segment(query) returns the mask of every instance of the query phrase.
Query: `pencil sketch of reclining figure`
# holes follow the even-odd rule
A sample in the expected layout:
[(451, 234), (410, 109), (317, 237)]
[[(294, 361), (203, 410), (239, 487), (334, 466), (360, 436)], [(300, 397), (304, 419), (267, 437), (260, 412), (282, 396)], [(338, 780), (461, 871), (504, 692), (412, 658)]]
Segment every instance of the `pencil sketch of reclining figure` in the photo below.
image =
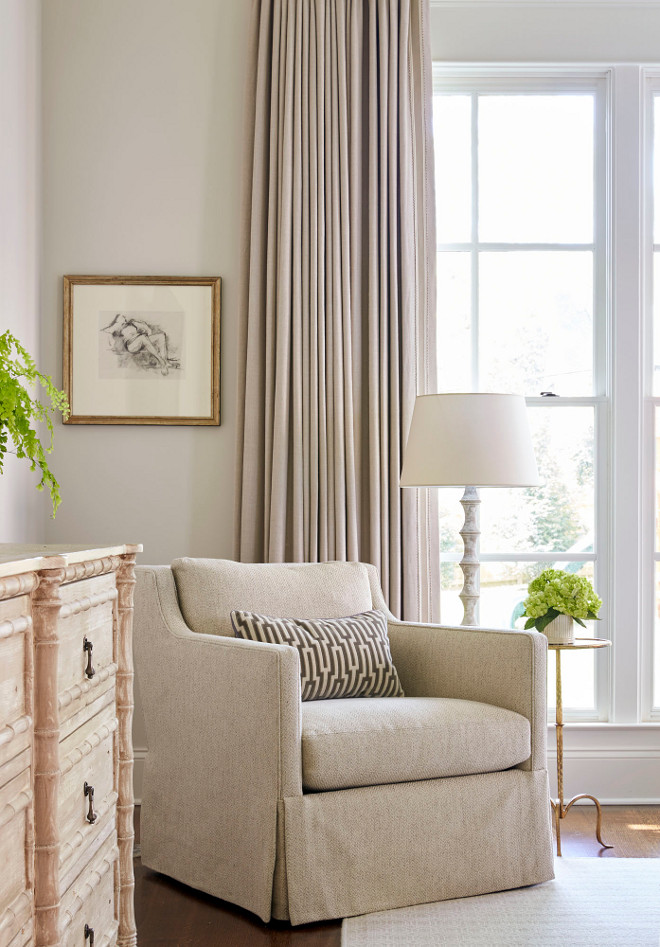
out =
[(169, 342), (167, 334), (160, 326), (151, 324), (139, 319), (131, 318), (118, 312), (113, 321), (101, 330), (112, 334), (114, 342), (113, 346), (121, 364), (125, 365), (130, 359), (137, 367), (148, 370), (158, 367), (163, 375), (169, 374), (170, 368), (180, 368), (179, 360), (170, 356), (169, 349)]

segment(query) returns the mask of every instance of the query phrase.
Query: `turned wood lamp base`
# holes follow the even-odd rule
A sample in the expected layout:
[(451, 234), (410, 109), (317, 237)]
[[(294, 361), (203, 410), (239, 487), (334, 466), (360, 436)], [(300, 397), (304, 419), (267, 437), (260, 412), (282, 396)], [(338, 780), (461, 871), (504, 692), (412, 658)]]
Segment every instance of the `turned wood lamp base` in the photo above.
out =
[(460, 533), (463, 540), (464, 550), (460, 565), (464, 578), (463, 588), (459, 596), (463, 604), (464, 613), (461, 625), (474, 626), (479, 623), (480, 576), (479, 555), (479, 509), (481, 501), (479, 497), (477, 488), (473, 486), (466, 486), (460, 502), (464, 511), (464, 523)]

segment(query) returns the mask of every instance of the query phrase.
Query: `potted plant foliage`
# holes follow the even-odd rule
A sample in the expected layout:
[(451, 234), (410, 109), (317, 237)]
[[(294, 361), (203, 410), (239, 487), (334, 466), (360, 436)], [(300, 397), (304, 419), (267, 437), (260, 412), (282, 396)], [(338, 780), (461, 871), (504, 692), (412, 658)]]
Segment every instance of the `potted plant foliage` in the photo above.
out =
[(589, 579), (556, 569), (545, 569), (538, 577), (531, 581), (528, 587), (528, 596), (524, 603), (523, 617), (527, 617), (525, 629), (533, 627), (546, 634), (550, 643), (571, 643), (574, 639), (574, 621), (586, 628), (584, 620), (598, 620), (598, 612), (602, 604)]
[[(6, 330), (0, 337), (0, 475), (4, 472), (5, 455), (9, 452), (28, 461), (31, 470), (39, 472), (41, 478), (36, 489), (47, 488), (50, 494), (53, 518), (61, 501), (59, 485), (48, 465), (46, 455), (52, 451), (54, 433), (52, 419), (53, 412), (59, 412), (66, 418), (69, 412), (66, 395), (54, 385), (51, 378), (40, 372), (31, 356), (15, 336)], [(44, 447), (36, 428), (40, 423), (44, 424), (48, 433), (48, 441)], [(33, 393), (35, 386), (41, 386), (47, 396), (43, 404)]]

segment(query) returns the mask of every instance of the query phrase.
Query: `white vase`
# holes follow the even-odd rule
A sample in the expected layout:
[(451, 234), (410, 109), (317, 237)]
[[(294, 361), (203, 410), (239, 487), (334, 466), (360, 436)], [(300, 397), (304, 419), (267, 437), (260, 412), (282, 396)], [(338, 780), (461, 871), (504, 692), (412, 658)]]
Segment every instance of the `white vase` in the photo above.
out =
[(571, 644), (574, 640), (574, 631), (575, 623), (572, 617), (564, 614), (560, 614), (545, 626), (544, 632), (548, 638), (549, 644)]

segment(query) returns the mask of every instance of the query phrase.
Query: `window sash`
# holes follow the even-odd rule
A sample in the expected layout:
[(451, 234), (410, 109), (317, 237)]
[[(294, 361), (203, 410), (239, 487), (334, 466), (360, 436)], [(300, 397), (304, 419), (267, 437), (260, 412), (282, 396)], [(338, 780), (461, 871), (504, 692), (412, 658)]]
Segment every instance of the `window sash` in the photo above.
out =
[(656, 563), (660, 563), (660, 551), (656, 543), (656, 490), (660, 485), (656, 481), (656, 412), (660, 410), (660, 394), (654, 395), (654, 334), (660, 331), (660, 325), (654, 325), (654, 295), (660, 288), (654, 286), (654, 257), (660, 250), (660, 244), (654, 242), (654, 191), (660, 184), (654, 180), (653, 157), (655, 143), (660, 144), (660, 129), (655, 129), (654, 114), (654, 99), (660, 96), (660, 69), (646, 67), (642, 72), (643, 83), (642, 130), (643, 164), (642, 265), (643, 301), (644, 317), (642, 329), (643, 349), (642, 377), (643, 381), (642, 442), (642, 507), (645, 511), (642, 532), (641, 588), (643, 633), (640, 637), (640, 706), (642, 719), (660, 722), (660, 705), (654, 702), (653, 697), (658, 685), (654, 678), (655, 667), (658, 662), (657, 650), (660, 646), (660, 634), (656, 634)]
[[(591, 561), (595, 563), (597, 589), (605, 603), (611, 602), (611, 566), (610, 545), (611, 523), (608, 508), (611, 425), (610, 397), (612, 378), (608, 340), (611, 324), (610, 297), (610, 243), (608, 238), (611, 198), (608, 182), (610, 158), (608, 113), (611, 97), (611, 70), (565, 67), (451, 67), (435, 63), (434, 68), (434, 93), (469, 94), (472, 99), (471, 119), (472, 135), (472, 204), (471, 241), (437, 244), (438, 252), (462, 251), (471, 253), (471, 369), (473, 390), (478, 390), (479, 253), (489, 250), (561, 250), (592, 251), (594, 255), (593, 342), (593, 392), (592, 396), (548, 398), (527, 397), (527, 405), (560, 411), (575, 406), (593, 406), (595, 431), (595, 536), (593, 553), (521, 552), (481, 554), (482, 562), (535, 561), (540, 562)], [(477, 98), (491, 94), (594, 94), (594, 243), (496, 243), (479, 241), (478, 232)], [(595, 668), (594, 708), (590, 711), (566, 711), (567, 720), (608, 720), (610, 715), (610, 648), (594, 654)], [(609, 619), (610, 609), (606, 608), (606, 616), (598, 627), (598, 637), (611, 637)], [(460, 553), (442, 553), (443, 561), (459, 561)]]

